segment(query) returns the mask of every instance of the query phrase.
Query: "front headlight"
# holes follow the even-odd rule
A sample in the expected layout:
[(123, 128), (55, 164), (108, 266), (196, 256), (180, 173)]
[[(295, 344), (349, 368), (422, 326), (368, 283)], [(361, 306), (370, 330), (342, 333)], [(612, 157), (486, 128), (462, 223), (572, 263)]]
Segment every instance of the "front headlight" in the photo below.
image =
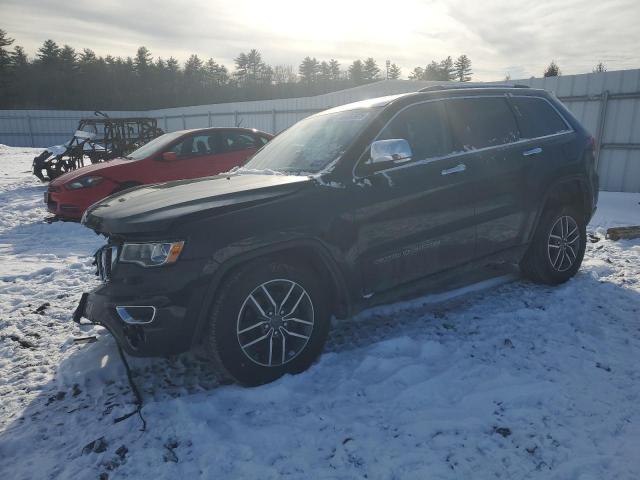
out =
[(118, 260), (123, 263), (134, 263), (146, 267), (151, 267), (171, 264), (176, 262), (184, 246), (184, 241), (176, 242), (140, 243), (124, 243)]
[(91, 187), (96, 185), (102, 182), (103, 178), (99, 176), (86, 176), (75, 180), (66, 185), (68, 189), (72, 190)]

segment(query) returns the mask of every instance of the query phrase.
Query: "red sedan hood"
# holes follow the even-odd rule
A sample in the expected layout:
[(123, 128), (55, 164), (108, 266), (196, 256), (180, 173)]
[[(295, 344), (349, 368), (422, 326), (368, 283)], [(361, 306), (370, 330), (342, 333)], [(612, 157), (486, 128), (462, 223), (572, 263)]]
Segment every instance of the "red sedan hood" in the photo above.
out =
[(87, 165), (78, 169), (68, 172), (54, 179), (50, 184), (52, 186), (58, 187), (78, 178), (91, 174), (98, 175), (103, 175), (108, 178), (109, 176), (108, 171), (113, 168), (117, 168), (117, 166), (132, 162), (133, 161), (120, 158), (117, 158), (109, 161)]

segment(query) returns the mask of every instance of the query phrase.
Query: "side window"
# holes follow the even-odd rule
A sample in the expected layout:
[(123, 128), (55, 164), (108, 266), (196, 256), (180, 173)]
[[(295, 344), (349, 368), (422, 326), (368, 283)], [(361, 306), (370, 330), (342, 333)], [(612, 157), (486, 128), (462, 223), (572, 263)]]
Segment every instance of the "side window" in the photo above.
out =
[(513, 97), (511, 100), (514, 108), (523, 138), (528, 139), (550, 135), (569, 130), (564, 121), (548, 102), (543, 99), (534, 97)]
[(217, 135), (218, 134), (192, 135), (187, 137), (180, 142), (172, 146), (169, 150), (177, 154), (179, 158), (188, 158), (198, 156), (211, 155), (219, 152), (221, 149)]
[(445, 155), (452, 151), (452, 143), (447, 123), (442, 111), (441, 102), (430, 102), (416, 105), (408, 108), (397, 115), (378, 137), (377, 140), (398, 139), (405, 139), (411, 146), (414, 160), (421, 160)]
[(445, 103), (454, 137), (457, 142), (457, 147), (465, 151), (511, 143), (519, 139), (519, 133), (514, 116), (505, 98), (483, 97), (477, 98), (469, 98), (449, 99)]
[(224, 138), (225, 147), (227, 151), (237, 151), (246, 149), (251, 148), (256, 148), (258, 144), (255, 137), (252, 135), (247, 133), (233, 132), (226, 132), (223, 134)]

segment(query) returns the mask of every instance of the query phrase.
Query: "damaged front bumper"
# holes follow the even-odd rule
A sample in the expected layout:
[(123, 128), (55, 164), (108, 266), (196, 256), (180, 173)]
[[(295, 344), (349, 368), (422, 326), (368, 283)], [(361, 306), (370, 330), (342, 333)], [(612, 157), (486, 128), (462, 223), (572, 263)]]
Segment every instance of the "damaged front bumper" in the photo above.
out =
[(103, 285), (92, 292), (83, 294), (73, 317), (74, 322), (81, 323), (81, 318), (86, 318), (92, 323), (106, 327), (126, 352), (134, 356), (163, 356), (177, 354), (186, 351), (191, 347), (193, 330), (185, 325), (186, 307), (172, 305), (170, 299), (166, 297), (137, 298), (113, 297), (109, 291), (109, 285)]

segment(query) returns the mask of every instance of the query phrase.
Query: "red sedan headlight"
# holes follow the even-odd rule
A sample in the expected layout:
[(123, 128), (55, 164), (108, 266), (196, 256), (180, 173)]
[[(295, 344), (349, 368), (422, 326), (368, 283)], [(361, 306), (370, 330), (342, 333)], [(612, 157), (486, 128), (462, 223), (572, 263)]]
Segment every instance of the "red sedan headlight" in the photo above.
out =
[(71, 182), (66, 185), (66, 189), (73, 190), (92, 187), (102, 182), (104, 178), (97, 176), (85, 176)]

